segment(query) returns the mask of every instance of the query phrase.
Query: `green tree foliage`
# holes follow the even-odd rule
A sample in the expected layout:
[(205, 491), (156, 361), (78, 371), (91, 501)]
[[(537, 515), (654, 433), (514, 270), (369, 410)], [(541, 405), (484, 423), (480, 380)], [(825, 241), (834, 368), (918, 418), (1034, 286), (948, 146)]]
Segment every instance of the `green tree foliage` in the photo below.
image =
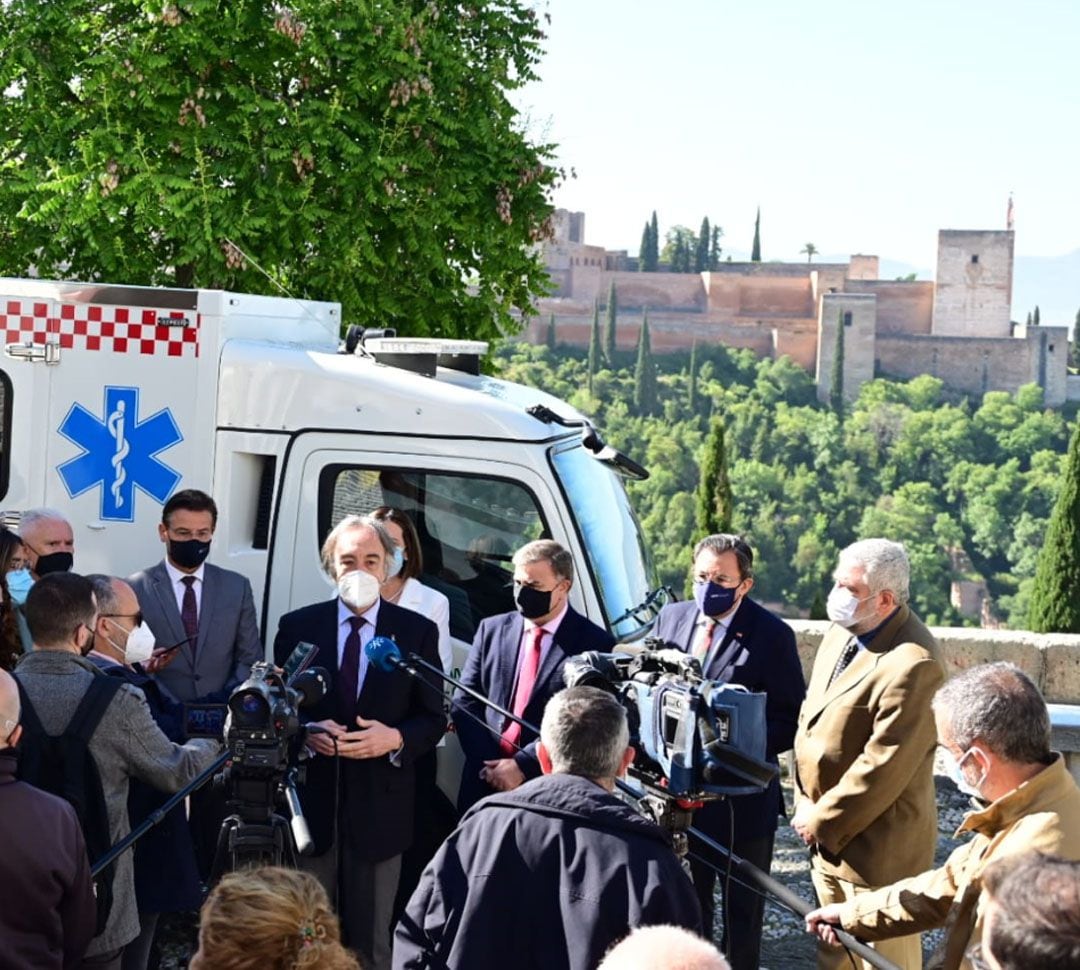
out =
[(554, 352), (556, 350), (557, 342), (555, 314), (550, 314), (546, 331), (546, 345), (550, 351)]
[(692, 345), (688, 368), (688, 376), (687, 409), (690, 415), (696, 414), (698, 405), (698, 381), (697, 358), (697, 343), (695, 339)]
[(1036, 305), (1033, 314), (1032, 319), (1032, 323), (1035, 327), (1040, 325), (1040, 310), (1038, 305)]
[(606, 311), (604, 335), (604, 357), (609, 367), (614, 366), (617, 347), (617, 299), (616, 284), (612, 278), (609, 289)]
[(752, 245), (751, 262), (761, 262), (760, 225), (760, 207), (758, 207), (756, 215), (753, 241)]
[(705, 445), (697, 496), (697, 530), (700, 536), (731, 531), (734, 502), (728, 473), (724, 421), (719, 417), (713, 417), (710, 423), (710, 430)]
[(840, 311), (838, 315), (830, 380), (829, 405), (842, 421), (845, 411), (844, 388), (844, 373), (845, 335), (844, 312)]
[(641, 243), (639, 247), (638, 267), (638, 271), (642, 272), (653, 271), (650, 265), (650, 256), (652, 241), (650, 225), (647, 220), (643, 228)]
[(560, 174), (549, 165), (554, 146), (531, 141), (510, 96), (535, 78), (543, 37), (536, 12), (523, 0), (496, 0), (459, 9), (439, 4), (341, 3), (336, 0), (135, 2), (63, 0), (10, 0), (0, 5), (0, 275), (26, 275), (33, 266), (41, 276), (278, 292), (342, 302), (345, 320), (397, 327), (406, 333), (490, 337), (517, 329), (514, 307), (527, 312), (548, 283), (536, 244), (549, 231), (550, 193)]
[(719, 267), (722, 249), (720, 245), (720, 240), (723, 235), (722, 227), (713, 225), (711, 233), (711, 240), (709, 254), (708, 270), (714, 271)]
[(651, 351), (647, 311), (643, 315), (643, 322), (640, 330), (634, 374), (634, 387), (633, 402), (638, 414), (646, 416), (654, 414), (657, 408), (657, 379), (656, 364)]
[(593, 378), (599, 370), (602, 362), (601, 335), (599, 312), (599, 303), (594, 301), (594, 310), (591, 327), (588, 360), (588, 385), (591, 394), (593, 388)]
[(660, 261), (668, 264), (671, 272), (687, 273), (692, 271), (692, 261), (697, 242), (693, 231), (686, 226), (676, 225), (667, 231), (665, 238), (665, 244), (660, 253)]
[(818, 254), (818, 248), (811, 242), (807, 242), (799, 253), (807, 255), (807, 262), (810, 263), (813, 257)]
[(1031, 630), (1038, 632), (1080, 633), (1080, 487), (1080, 423), (1073, 432), (1064, 474), (1057, 500), (1046, 530), (1030, 594), (1028, 624)]
[(648, 271), (657, 271), (659, 268), (660, 257), (659, 250), (659, 234), (657, 213), (653, 209), (649, 225), (649, 232)]
[[(662, 582), (686, 590), (688, 552), (699, 535), (696, 502), (708, 431), (704, 415), (723, 415), (728, 472), (733, 495), (732, 529), (747, 535), (755, 550), (756, 596), (786, 605), (787, 615), (804, 615), (827, 586), (840, 548), (873, 531), (905, 542), (913, 558), (912, 593), (915, 608), (926, 622), (945, 625), (978, 622), (961, 616), (950, 602), (950, 584), (961, 579), (986, 583), (995, 617), (1014, 629), (1026, 627), (1037, 559), (1063, 479), (1068, 440), (1062, 415), (1045, 409), (1039, 389), (1031, 384), (1012, 394), (994, 392), (970, 399), (948, 393), (941, 380), (927, 375), (902, 384), (877, 378), (862, 385), (842, 424), (830, 406), (818, 403), (813, 378), (788, 359), (758, 360), (752, 352), (700, 342), (692, 352), (654, 354), (656, 409), (650, 416), (638, 411), (634, 365), (600, 370), (589, 394), (587, 349), (561, 345), (555, 357), (544, 347), (505, 343), (495, 351), (495, 367), (504, 377), (547, 390), (591, 415), (611, 443), (644, 464), (652, 473), (647, 481), (630, 483), (629, 490)], [(690, 400), (691, 373), (696, 374), (694, 408)]]
[(1070, 351), (1071, 363), (1074, 368), (1080, 369), (1080, 310), (1078, 310), (1074, 322), (1072, 341)]
[(707, 216), (703, 218), (694, 249), (693, 271), (699, 273), (711, 269), (710, 248), (712, 236), (709, 218)]

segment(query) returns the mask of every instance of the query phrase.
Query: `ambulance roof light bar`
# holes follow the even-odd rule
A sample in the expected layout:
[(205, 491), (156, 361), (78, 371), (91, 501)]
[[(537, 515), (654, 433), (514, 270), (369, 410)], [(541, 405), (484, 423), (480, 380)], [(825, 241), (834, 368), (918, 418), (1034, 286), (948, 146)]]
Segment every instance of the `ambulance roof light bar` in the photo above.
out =
[(344, 353), (371, 356), (379, 363), (404, 369), (433, 378), (439, 366), (479, 376), (481, 358), (487, 354), (489, 344), (484, 341), (432, 338), (398, 337), (393, 329), (367, 329), (354, 325), (349, 327), (344, 344)]

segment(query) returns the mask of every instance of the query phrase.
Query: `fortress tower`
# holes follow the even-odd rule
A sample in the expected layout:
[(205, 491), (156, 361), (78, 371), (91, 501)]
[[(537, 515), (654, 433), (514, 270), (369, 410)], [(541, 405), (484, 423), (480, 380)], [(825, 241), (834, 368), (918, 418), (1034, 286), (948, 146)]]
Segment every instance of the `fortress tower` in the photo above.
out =
[(933, 336), (945, 336), (1001, 338), (1011, 336), (1010, 318), (1014, 256), (1014, 234), (1013, 230), (995, 231), (941, 230), (939, 234), (937, 268), (931, 332)]

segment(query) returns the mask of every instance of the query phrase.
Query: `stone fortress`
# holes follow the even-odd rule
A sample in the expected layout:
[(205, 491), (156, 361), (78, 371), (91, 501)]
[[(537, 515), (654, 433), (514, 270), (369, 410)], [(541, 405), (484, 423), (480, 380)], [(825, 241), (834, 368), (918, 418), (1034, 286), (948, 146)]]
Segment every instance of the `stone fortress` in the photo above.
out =
[(855, 398), (862, 383), (876, 376), (905, 379), (928, 373), (943, 380), (948, 389), (979, 396), (990, 390), (1013, 392), (1023, 384), (1038, 383), (1044, 390), (1046, 406), (1055, 407), (1080, 396), (1079, 378), (1067, 379), (1068, 328), (1017, 324), (1011, 321), (1014, 230), (939, 230), (936, 280), (880, 280), (878, 256), (853, 254), (847, 263), (760, 262), (722, 262), (716, 271), (697, 273), (637, 272), (626, 251), (612, 251), (584, 242), (585, 213), (556, 210), (554, 237), (544, 245), (544, 259), (554, 287), (525, 331), (529, 340), (543, 342), (550, 317), (554, 315), (557, 341), (587, 347), (595, 303), (605, 306), (612, 281), (617, 293), (619, 349), (636, 347), (643, 313), (647, 310), (652, 348), (655, 352), (689, 349), (695, 341), (750, 349), (761, 357), (787, 356), (816, 376), (819, 399), (828, 398), (837, 325), (844, 325), (844, 396)]

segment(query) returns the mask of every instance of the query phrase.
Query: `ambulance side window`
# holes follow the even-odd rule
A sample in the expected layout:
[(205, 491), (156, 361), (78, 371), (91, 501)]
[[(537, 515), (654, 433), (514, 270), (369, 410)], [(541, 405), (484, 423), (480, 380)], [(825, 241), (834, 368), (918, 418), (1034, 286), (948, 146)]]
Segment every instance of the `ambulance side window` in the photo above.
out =
[(519, 483), (506, 479), (416, 470), (335, 465), (324, 468), (320, 476), (319, 531), (323, 538), (346, 514), (366, 514), (381, 505), (398, 507), (409, 514), (418, 531), (423, 560), (420, 581), (444, 593), (451, 603), (451, 635), (470, 642), (476, 626), (485, 617), (513, 610), (511, 558), (516, 549), (527, 542), (550, 535), (534, 495)]
[(8, 492), (10, 476), (10, 461), (12, 446), (11, 432), (12, 428), (12, 421), (11, 416), (13, 401), (13, 392), (12, 383), (6, 372), (0, 370), (0, 499), (4, 498)]

